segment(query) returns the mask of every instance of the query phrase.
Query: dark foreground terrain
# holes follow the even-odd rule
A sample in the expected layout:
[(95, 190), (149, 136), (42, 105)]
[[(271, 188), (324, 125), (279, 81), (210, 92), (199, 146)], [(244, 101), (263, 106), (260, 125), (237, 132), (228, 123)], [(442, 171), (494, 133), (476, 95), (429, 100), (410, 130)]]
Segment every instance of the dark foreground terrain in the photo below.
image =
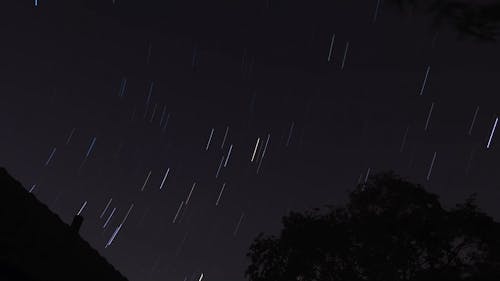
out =
[(0, 168), (0, 262), (0, 281), (31, 280), (36, 281), (49, 280), (53, 281), (58, 280), (72, 281), (79, 280), (104, 280), (123, 281), (127, 280), (95, 250), (79, 236), (77, 231), (66, 224), (24, 188), (20, 183), (10, 176), (4, 168)]

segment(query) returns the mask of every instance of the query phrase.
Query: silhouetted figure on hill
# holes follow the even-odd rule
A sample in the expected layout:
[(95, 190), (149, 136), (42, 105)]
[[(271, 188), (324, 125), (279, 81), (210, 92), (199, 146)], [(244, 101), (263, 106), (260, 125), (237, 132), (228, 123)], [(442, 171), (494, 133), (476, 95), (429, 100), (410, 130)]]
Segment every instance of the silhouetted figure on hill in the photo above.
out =
[(477, 281), (487, 281), (500, 280), (500, 224), (478, 209), (474, 202), (474, 197), (450, 210), (445, 210), (438, 201), (438, 196), (426, 191), (420, 186), (406, 181), (390, 173), (375, 175), (365, 184), (359, 185), (357, 189), (351, 192), (348, 204), (344, 207), (329, 207), (325, 210), (316, 209), (305, 213), (291, 213), (282, 219), (284, 227), (279, 236), (265, 236), (261, 233), (254, 241), (247, 256), (252, 260), (246, 272), (249, 281), (289, 281), (293, 280), (312, 281), (397, 281), (401, 280), (420, 281), (456, 281), (460, 280)]

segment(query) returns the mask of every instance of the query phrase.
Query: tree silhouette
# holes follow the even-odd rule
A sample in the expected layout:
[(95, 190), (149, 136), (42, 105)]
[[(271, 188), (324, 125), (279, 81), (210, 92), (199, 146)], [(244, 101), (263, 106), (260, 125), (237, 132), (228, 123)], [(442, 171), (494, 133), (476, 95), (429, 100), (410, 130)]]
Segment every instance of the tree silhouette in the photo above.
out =
[(437, 195), (425, 191), (422, 186), (408, 182), (391, 172), (374, 175), (367, 183), (360, 185), (350, 193), (348, 204), (344, 207), (328, 206), (324, 209), (315, 209), (302, 213), (293, 212), (283, 218), (284, 227), (279, 236), (266, 236), (262, 233), (254, 240), (247, 255), (251, 261), (245, 274), (250, 281), (280, 281), (303, 280), (339, 281), (376, 280), (384, 281), (399, 280), (438, 280), (443, 281), (460, 280), (479, 281), (500, 280), (500, 224), (478, 209), (473, 194), (466, 202), (448, 210), (442, 208)]
[(458, 31), (461, 36), (468, 36), (481, 40), (479, 41), (495, 42), (498, 35), (500, 20), (500, 2), (496, 1), (486, 1), (468, 0), (385, 0), (389, 5), (398, 7), (401, 11), (422, 12), (430, 13), (434, 17), (433, 27), (437, 28), (444, 24), (448, 24), (452, 26)]

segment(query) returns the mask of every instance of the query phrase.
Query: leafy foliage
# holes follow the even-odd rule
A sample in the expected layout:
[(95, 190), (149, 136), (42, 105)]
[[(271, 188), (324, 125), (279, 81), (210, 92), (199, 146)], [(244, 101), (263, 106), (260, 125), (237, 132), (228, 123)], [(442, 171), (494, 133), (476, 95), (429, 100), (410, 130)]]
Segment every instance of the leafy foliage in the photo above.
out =
[(485, 213), (481, 212), (475, 204), (475, 195), (471, 196), (466, 202), (446, 211), (441, 205), (437, 195), (427, 192), (422, 186), (413, 184), (389, 172), (376, 175), (352, 192), (348, 204), (344, 207), (329, 206), (324, 210), (317, 209), (303, 213), (293, 212), (283, 218), (283, 229), (278, 237), (260, 234), (251, 246), (248, 255), (251, 261), (245, 275), (252, 281), (279, 281), (300, 280), (304, 281), (381, 280), (497, 280), (500, 276), (500, 244), (497, 238), (500, 233), (500, 225)]
[(484, 42), (495, 42), (498, 36), (500, 20), (500, 3), (496, 2), (486, 3), (478, 3), (478, 1), (452, 0), (385, 0), (389, 5), (398, 7), (402, 11), (420, 11), (432, 14), (434, 20), (433, 27), (439, 27), (444, 24), (448, 24), (452, 26), (459, 32), (460, 36), (466, 36), (478, 39)]

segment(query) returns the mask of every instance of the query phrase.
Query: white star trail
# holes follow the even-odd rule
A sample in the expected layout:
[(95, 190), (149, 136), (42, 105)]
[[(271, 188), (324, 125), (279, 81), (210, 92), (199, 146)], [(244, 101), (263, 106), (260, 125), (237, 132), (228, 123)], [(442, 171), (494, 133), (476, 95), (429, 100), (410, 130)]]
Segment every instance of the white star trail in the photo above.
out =
[(208, 151), (210, 145), (214, 132), (214, 128), (212, 128), (211, 131), (209, 138), (206, 145), (205, 150)]
[(233, 236), (236, 236), (240, 227), (244, 217), (244, 213), (242, 213), (237, 224), (233, 233)]
[(328, 62), (330, 62), (333, 55), (333, 51), (335, 38), (335, 34), (333, 34), (331, 40), (329, 51), (328, 58)]
[(494, 135), (498, 120), (498, 116), (495, 120), (493, 127), (491, 131), (491, 132), (486, 148), (489, 149), (489, 147), (490, 147), (493, 136)]
[(80, 215), (84, 209), (87, 204), (87, 201), (85, 201), (79, 210), (77, 214), (78, 215)]
[(432, 102), (431, 105), (429, 112), (427, 117), (425, 126), (424, 131), (427, 131), (430, 120), (434, 106), (434, 102)]
[(292, 122), (290, 127), (288, 136), (286, 144), (287, 148), (289, 146), (293, 131), (295, 124), (296, 123)]
[(476, 120), (479, 109), (479, 106), (477, 106), (473, 116), (471, 124), (468, 131), (468, 135), (471, 135), (473, 128), (474, 125)]
[(218, 206), (223, 192), (226, 185), (226, 183), (224, 182), (220, 191), (215, 205)]
[(428, 79), (428, 77), (430, 70), (430, 66), (427, 66), (425, 77), (421, 87), (419, 95), (422, 96)]
[(163, 188), (165, 181), (166, 180), (170, 170), (170, 168), (167, 168), (167, 169), (164, 176), (160, 186), (160, 190)]
[(70, 133), (67, 139), (66, 144), (67, 145), (69, 144), (76, 129), (77, 128), (73, 128)]
[(105, 207), (100, 216), (100, 218), (102, 218), (108, 209), (112, 201), (112, 199), (111, 197), (108, 201), (108, 202)]
[(366, 183), (368, 179), (370, 172), (371, 167), (370, 169), (369, 167), (366, 173), (366, 175), (364, 181)]
[(230, 158), (233, 146), (231, 143), (228, 153), (228, 154), (224, 163), (224, 167), (227, 167), (228, 162)]
[(147, 176), (141, 189), (141, 191), (143, 191), (145, 187), (146, 186), (149, 179), (151, 175), (152, 171), (150, 170)]
[(90, 145), (86, 154), (86, 158), (88, 158), (94, 146), (96, 141), (96, 137), (94, 137)]
[(260, 138), (257, 138), (257, 139), (253, 153), (251, 158), (251, 162), (253, 162), (255, 158), (256, 153), (260, 140)]
[(349, 47), (349, 41), (347, 41), (346, 44), (343, 58), (341, 66), (341, 70), (345, 69), (344, 68), (347, 56), (347, 54)]
[(409, 130), (409, 126), (408, 125), (404, 134), (400, 148), (400, 152), (404, 152), (403, 151), (406, 141)]
[(373, 23), (375, 23), (377, 19), (378, 14), (379, 12), (380, 0), (377, 0), (377, 2), (373, 18)]
[(175, 223), (178, 217), (182, 207), (184, 203), (184, 201), (181, 201), (181, 202), (173, 219), (172, 223), (176, 224)]
[(105, 222), (105, 224), (101, 227), (104, 229), (105, 229), (112, 217), (116, 210), (116, 208), (113, 208), (113, 209)]
[(220, 172), (225, 158), (226, 157), (222, 156), (220, 163), (217, 170), (216, 175), (215, 177), (218, 178)]
[(426, 181), (429, 181), (432, 170), (436, 159), (436, 152), (434, 152), (434, 153), (431, 164), (430, 165), (427, 175), (426, 179), (428, 180)]
[(219, 148), (223, 149), (225, 143), (228, 135), (229, 130), (229, 126), (226, 126), (226, 128), (222, 142), (221, 147)]
[(268, 143), (270, 138), (270, 134), (268, 134), (267, 137), (266, 142), (264, 146), (264, 149), (260, 158), (259, 163), (257, 169), (257, 175), (259, 172), (261, 167), (262, 161), (265, 156), (266, 151), (268, 146)]
[(48, 158), (45, 163), (45, 166), (48, 166), (55, 153), (57, 148), (54, 147), (51, 152)]
[(196, 186), (196, 182), (195, 181), (192, 185), (191, 189), (186, 199), (185, 205), (186, 203), (186, 205), (188, 204), (191, 197), (193, 191)]

